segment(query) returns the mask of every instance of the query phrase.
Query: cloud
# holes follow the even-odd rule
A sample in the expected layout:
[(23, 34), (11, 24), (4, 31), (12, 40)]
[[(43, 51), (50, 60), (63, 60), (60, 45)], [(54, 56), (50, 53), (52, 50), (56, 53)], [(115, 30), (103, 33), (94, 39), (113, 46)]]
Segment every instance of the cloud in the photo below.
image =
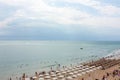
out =
[[(112, 5), (110, 4), (103, 3), (97, 0), (60, 0), (63, 2), (69, 3), (75, 5), (75, 4), (79, 4), (79, 10), (78, 8), (69, 6), (70, 5), (64, 6), (58, 6), (54, 5), (55, 3), (55, 2), (59, 0), (51, 0), (50, 3), (50, 4), (46, 2), (48, 1), (46, 0), (11, 0), (0, 0), (0, 3), (3, 3), (17, 8), (14, 12), (10, 17), (6, 17), (4, 20), (0, 21), (0, 26), (1, 28), (7, 26), (8, 26), (12, 23), (17, 22), (17, 19), (18, 21), (18, 22), (16, 25), (16, 26), (22, 24), (23, 27), (25, 27), (27, 24), (29, 27), (33, 27), (33, 25), (40, 26), (40, 27), (46, 25), (44, 26), (48, 26), (47, 27), (55, 25), (55, 27), (62, 27), (58, 25), (65, 25), (61, 28), (70, 30), (69, 28), (63, 28), (66, 26), (73, 25), (77, 25), (79, 26), (77, 27), (72, 26), (71, 30), (74, 28), (76, 28), (75, 30), (79, 29), (78, 27), (81, 26), (83, 26), (89, 28), (95, 28), (100, 29), (106, 27), (119, 27), (120, 23), (119, 24), (120, 18), (120, 8)], [(97, 14), (99, 15), (94, 15), (94, 11), (93, 13), (90, 13), (86, 11), (81, 10), (81, 5), (83, 5), (94, 9), (98, 12)], [(20, 22), (19, 21), (23, 21), (22, 23)], [(27, 20), (26, 23), (24, 20)], [(52, 4), (54, 4), (53, 5), (49, 5)], [(119, 17), (114, 17), (117, 16)], [(71, 32), (73, 31), (69, 31)]]
[(5, 36), (9, 34), (9, 32), (7, 31), (0, 31), (0, 36)]
[[(20, 6), (21, 8), (25, 8), (30, 10), (30, 9), (37, 12), (39, 8), (39, 11), (44, 11), (44, 9), (48, 11), (51, 11), (51, 8), (53, 10), (57, 10), (53, 8), (57, 8), (59, 11), (60, 8), (54, 6), (54, 7), (49, 5), (46, 0), (36, 0), (38, 1), (30, 0), (0, 0), (0, 2), (10, 5), (15, 6)], [(102, 2), (95, 0), (61, 0), (61, 1), (69, 3), (75, 3), (79, 4), (77, 3), (88, 6), (89, 7), (91, 7), (97, 10), (101, 13), (107, 15), (116, 15), (116, 14), (120, 15), (120, 8), (112, 5), (111, 4), (107, 4), (106, 2), (106, 4)], [(51, 4), (56, 4), (54, 2), (58, 1), (57, 0), (50, 0), (49, 3), (51, 1)]]
[(29, 1), (25, 0), (0, 0), (0, 2), (8, 5), (15, 6), (22, 6), (24, 5)]
[(114, 15), (112, 16), (116, 15), (120, 15), (120, 8), (110, 5), (106, 5), (108, 6), (104, 6), (97, 9), (100, 10), (101, 13), (106, 15), (110, 16)]
[[(35, 4), (32, 8), (31, 10), (35, 10), (32, 12), (37, 12), (35, 13), (40, 14), (38, 18), (39, 20), (39, 18), (43, 19), (47, 19), (54, 22), (61, 24), (65, 24), (69, 25), (74, 24), (78, 24), (86, 26), (90, 25), (88, 26), (105, 27), (116, 27), (120, 25), (119, 20), (120, 22), (120, 18), (118, 17), (113, 17), (113, 15), (119, 15), (120, 13), (120, 8), (115, 6), (113, 6), (109, 4), (105, 4), (98, 1), (92, 0), (83, 0), (85, 1), (81, 0), (63, 0), (65, 1), (73, 3), (82, 4), (93, 8), (97, 10), (102, 14), (104, 15), (100, 16), (95, 16), (86, 12), (84, 12), (75, 8), (67, 7), (59, 7), (51, 6), (47, 4), (44, 3), (46, 2), (41, 2), (41, 6), (39, 6), (39, 3)], [(52, 0), (53, 2), (56, 0)]]
[(9, 18), (4, 19), (6, 20), (0, 21), (0, 28), (2, 28), (6, 26), (9, 26), (7, 25), (16, 19), (15, 17), (11, 17)]
[[(49, 20), (50, 22), (54, 22), (60, 24), (71, 24), (76, 20), (80, 18), (80, 19), (84, 18), (88, 17), (87, 18), (91, 16), (91, 15), (87, 13), (73, 8), (67, 7), (57, 7), (51, 6), (43, 1), (43, 0), (34, 1), (32, 0), (27, 2), (22, 0), (23, 1), (17, 0), (18, 1), (14, 0), (6, 0), (8, 1), (2, 0), (2, 2), (3, 2), (10, 5), (16, 6), (20, 6), (24, 7), (19, 10), (19, 8), (15, 15), (19, 16), (23, 16), (24, 14), (24, 18), (34, 19), (38, 19), (42, 20), (41, 19), (45, 20)], [(6, 19), (4, 22), (6, 21), (7, 23)], [(22, 12), (21, 10), (22, 9)]]
[(85, 5), (93, 8), (97, 10), (102, 14), (104, 14), (109, 16), (114, 15), (118, 15), (116, 14), (120, 15), (120, 8), (106, 3), (106, 4), (96, 0), (64, 0), (64, 1), (72, 3), (77, 3)]
[(95, 27), (119, 27), (120, 23), (119, 24), (120, 18), (115, 18), (117, 17), (113, 18), (115, 17), (93, 17), (91, 18), (87, 18), (79, 21), (78, 23), (85, 25), (87, 25)]
[(21, 17), (25, 17), (26, 14), (22, 11), (21, 10), (17, 10), (13, 15), (10, 16), (12, 17), (7, 17), (7, 18), (1, 21), (0, 22), (0, 28), (6, 27), (7, 26), (11, 23), (15, 21), (17, 19)]

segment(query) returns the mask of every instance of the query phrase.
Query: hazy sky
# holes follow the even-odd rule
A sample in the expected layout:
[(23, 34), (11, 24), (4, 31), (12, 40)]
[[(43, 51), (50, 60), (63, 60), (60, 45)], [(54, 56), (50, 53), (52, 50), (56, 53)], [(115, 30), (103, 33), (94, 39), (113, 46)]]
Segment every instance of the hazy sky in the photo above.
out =
[(96, 40), (106, 40), (104, 41), (111, 40), (120, 40), (120, 0), (0, 0), (0, 40)]

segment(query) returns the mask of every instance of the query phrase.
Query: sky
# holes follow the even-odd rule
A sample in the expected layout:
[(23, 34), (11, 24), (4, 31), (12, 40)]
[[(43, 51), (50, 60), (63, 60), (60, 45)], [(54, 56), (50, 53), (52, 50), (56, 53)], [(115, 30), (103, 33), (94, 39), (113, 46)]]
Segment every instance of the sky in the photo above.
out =
[(120, 39), (120, 0), (0, 0), (0, 40), (64, 40), (93, 41), (119, 41)]

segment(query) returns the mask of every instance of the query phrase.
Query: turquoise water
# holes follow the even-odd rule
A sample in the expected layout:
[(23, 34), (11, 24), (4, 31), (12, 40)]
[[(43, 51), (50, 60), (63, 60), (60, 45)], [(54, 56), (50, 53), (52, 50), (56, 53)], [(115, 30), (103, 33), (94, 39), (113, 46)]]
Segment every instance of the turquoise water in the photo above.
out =
[[(120, 48), (120, 42), (83, 42), (75, 41), (77, 42), (69, 41), (0, 41), (0, 77), (2, 80), (6, 80), (7, 78), (12, 76), (13, 77), (22, 75), (22, 73), (26, 73), (29, 75), (33, 75), (35, 71), (50, 70), (50, 65), (56, 65), (52, 68), (56, 69), (58, 63), (59, 64), (64, 65), (77, 64), (81, 62), (88, 61), (96, 59), (98, 59), (107, 55)], [(79, 48), (84, 48), (82, 49)]]

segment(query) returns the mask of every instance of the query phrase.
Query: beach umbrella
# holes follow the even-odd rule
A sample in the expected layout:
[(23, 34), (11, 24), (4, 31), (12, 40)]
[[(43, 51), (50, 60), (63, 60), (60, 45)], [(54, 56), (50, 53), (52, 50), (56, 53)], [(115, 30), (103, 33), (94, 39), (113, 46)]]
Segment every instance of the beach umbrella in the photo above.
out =
[(71, 72), (68, 74), (72, 75), (75, 74)]
[(49, 76), (48, 72), (47, 74), (46, 72), (45, 76)]
[(89, 69), (91, 68), (86, 68), (86, 70), (85, 71), (91, 70)]
[(77, 71), (72, 72), (75, 74), (76, 74), (79, 72)]
[(62, 74), (60, 73), (57, 74), (58, 76)]
[(86, 72), (88, 73), (92, 71), (88, 70)]
[(67, 80), (64, 78), (62, 79), (60, 80)]
[(39, 80), (44, 80), (44, 78), (39, 78)]
[(82, 71), (85, 71), (87, 69), (82, 69)]
[(39, 77), (44, 77), (44, 75), (39, 75)]
[(83, 75), (87, 73), (83, 72), (80, 74), (84, 74)]
[(84, 65), (79, 65), (79, 67), (82, 67)]
[(69, 80), (73, 80), (74, 79), (70, 76), (69, 76), (65, 79)]
[(78, 73), (77, 76), (82, 76), (82, 74)]
[(74, 67), (75, 70), (80, 69), (76, 67), (75, 69)]
[(61, 75), (57, 77), (60, 79), (65, 78), (63, 77), (65, 76)]
[(86, 65), (85, 68), (86, 66), (86, 68), (90, 66)]
[(59, 78), (56, 77), (52, 78), (52, 80), (59, 80), (57, 79)]
[(65, 70), (62, 69), (59, 71), (63, 72)]
[(38, 77), (35, 76), (31, 78), (35, 79)]
[(93, 68), (93, 71), (97, 70), (97, 68)]
[(91, 69), (95, 67), (92, 66), (88, 68), (90, 68)]
[(52, 77), (48, 76), (45, 76), (45, 79), (50, 79)]
[(87, 70), (91, 68), (85, 68)]
[(25, 78), (25, 80), (30, 80), (30, 78)]
[(66, 68), (63, 70), (67, 71), (69, 69)]
[(76, 68), (79, 68), (81, 66), (76, 66)]
[(78, 70), (78, 72), (82, 72), (82, 70)]
[(64, 74), (66, 74), (66, 71), (63, 71), (65, 72), (61, 72)]
[(76, 70), (80, 69), (76, 67), (75, 70)]
[(74, 78), (75, 78), (78, 76), (76, 75), (71, 76)]
[(56, 74), (52, 74), (51, 77), (56, 77)]
[(69, 73), (72, 71), (69, 70), (65, 72)]
[(57, 73), (61, 72), (57, 70), (56, 73)]
[(72, 69), (71, 72), (74, 72), (75, 70), (76, 69)]
[(79, 70), (79, 68), (75, 68), (75, 70)]
[(93, 72), (95, 70), (90, 69), (92, 70), (89, 70), (89, 72)]
[(92, 68), (95, 68), (95, 66), (92, 66)]
[(76, 69), (76, 67), (71, 68), (74, 69)]
[(51, 75), (56, 73), (54, 72), (50, 72)]
[(70, 67), (68, 69), (70, 70), (74, 68)]
[(103, 67), (100, 66), (98, 67), (97, 68), (97, 69), (101, 69)]

